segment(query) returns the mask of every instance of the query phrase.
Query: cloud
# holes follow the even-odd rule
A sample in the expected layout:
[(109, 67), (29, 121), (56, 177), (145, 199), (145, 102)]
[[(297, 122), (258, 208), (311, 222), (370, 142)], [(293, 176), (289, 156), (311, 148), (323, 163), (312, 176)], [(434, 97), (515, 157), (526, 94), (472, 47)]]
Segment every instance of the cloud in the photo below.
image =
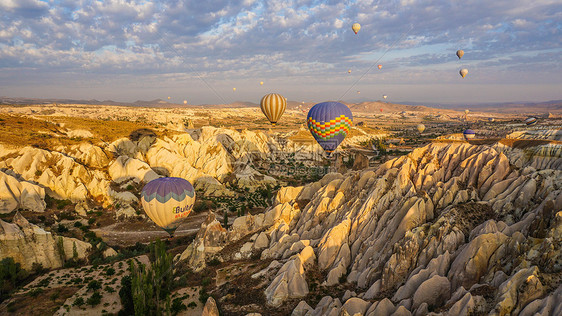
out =
[[(124, 75), (149, 74), (164, 76), (183, 72), (190, 78), (197, 78), (194, 72), (219, 80), (239, 80), (253, 76), (268, 78), (314, 77), (320, 82), (335, 84), (348, 68), (366, 70), (381, 56), (386, 69), (396, 71), (388, 80), (413, 82), (417, 80), (439, 83), (448, 81), (442, 74), (450, 67), (457, 71), (455, 51), (462, 47), (466, 53), (462, 61), (473, 67), (490, 67), (501, 70), (493, 78), (505, 82), (507, 75), (525, 65), (528, 77), (542, 83), (540, 69), (554, 72), (562, 70), (558, 56), (562, 49), (562, 2), (553, 0), (535, 1), (531, 3), (525, 0), (468, 0), (461, 2), (438, 0), (350, 1), (277, 0), (157, 1), (133, 0), (86, 0), (74, 1), (0, 0), (0, 71), (15, 71), (19, 68), (23, 73), (64, 71), (79, 77), (87, 70), (90, 74)], [(355, 22), (361, 23), (362, 29), (356, 36), (350, 26)], [(427, 67), (432, 67), (436, 71), (427, 72)], [(523, 55), (525, 63), (520, 62)]]

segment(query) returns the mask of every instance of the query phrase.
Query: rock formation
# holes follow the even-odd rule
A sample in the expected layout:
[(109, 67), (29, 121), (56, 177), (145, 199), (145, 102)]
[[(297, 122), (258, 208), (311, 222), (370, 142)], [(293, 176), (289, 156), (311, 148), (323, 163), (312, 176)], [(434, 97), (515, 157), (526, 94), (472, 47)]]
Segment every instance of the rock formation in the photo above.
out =
[(388, 161), (376, 170), (367, 169), (345, 174), (328, 174), (320, 181), (296, 188), (290, 187), (282, 188), (275, 198), (275, 205), (266, 212), (263, 221), (254, 228), (264, 230), (245, 248), (261, 252), (261, 259), (273, 258), (282, 263), (255, 277), (265, 278), (274, 271), (264, 290), (267, 304), (273, 307), (279, 306), (291, 298), (305, 297), (309, 291), (306, 276), (308, 269), (319, 269), (323, 274), (322, 287), (336, 286), (345, 279), (358, 294), (347, 294), (344, 301), (327, 295), (314, 307), (303, 301), (294, 308), (293, 315), (357, 314), (364, 315), (423, 315), (434, 309), (450, 315), (479, 311), (493, 314), (550, 312), (559, 307), (559, 285), (547, 275), (561, 272), (562, 246), (562, 171), (559, 145), (545, 154), (542, 145), (519, 149), (500, 143), (480, 146), (458, 143), (433, 143), (404, 156)]
[(16, 262), (20, 263), (23, 269), (30, 271), (34, 264), (40, 264), (45, 268), (53, 269), (62, 267), (65, 260), (73, 258), (74, 253), (74, 249), (76, 249), (78, 259), (85, 259), (89, 250), (92, 248), (91, 244), (81, 241), (77, 239), (59, 236), (54, 236), (50, 233), (33, 224), (29, 223), (18, 211), (14, 216), (12, 224), (4, 221), (0, 220), (0, 259), (11, 257)]

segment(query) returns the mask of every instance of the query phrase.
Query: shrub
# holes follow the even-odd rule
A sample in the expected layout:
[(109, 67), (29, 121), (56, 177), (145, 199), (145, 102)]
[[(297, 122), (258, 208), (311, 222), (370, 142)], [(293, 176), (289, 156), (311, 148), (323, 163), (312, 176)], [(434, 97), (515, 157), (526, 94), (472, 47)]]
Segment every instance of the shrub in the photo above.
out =
[(115, 274), (115, 269), (113, 268), (108, 268), (106, 272), (106, 275), (110, 276)]
[(87, 304), (92, 306), (92, 307), (97, 305), (101, 303), (101, 301), (102, 295), (98, 292), (96, 291), (88, 298), (86, 302)]
[(45, 291), (41, 288), (36, 288), (32, 290), (27, 293), (27, 295), (32, 297), (36, 297), (44, 292)]
[(88, 290), (93, 290), (95, 291), (101, 288), (101, 282), (97, 280), (93, 280), (89, 282), (87, 286)]
[(180, 312), (184, 310), (187, 310), (187, 306), (184, 304), (182, 302), (180, 298), (175, 298), (172, 303), (171, 309), (172, 315), (176, 315)]
[(59, 224), (57, 228), (57, 232), (60, 234), (65, 233), (69, 231), (67, 227), (61, 224)]
[(76, 306), (80, 307), (81, 306), (85, 304), (83, 303), (85, 303), (83, 298), (82, 297), (78, 297), (73, 301), (73, 305)]

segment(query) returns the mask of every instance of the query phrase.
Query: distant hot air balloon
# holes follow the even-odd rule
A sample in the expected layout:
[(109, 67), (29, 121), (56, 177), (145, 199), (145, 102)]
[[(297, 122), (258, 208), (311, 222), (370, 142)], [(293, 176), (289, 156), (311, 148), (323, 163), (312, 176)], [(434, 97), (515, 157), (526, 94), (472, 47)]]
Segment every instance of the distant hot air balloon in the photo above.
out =
[(235, 86), (233, 89), (233, 92), (237, 91), (236, 90)]
[(353, 30), (356, 35), (361, 28), (361, 25), (358, 23), (354, 23), (352, 26), (352, 30)]
[(462, 50), (457, 50), (456, 54), (459, 59), (461, 59), (463, 57), (464, 53), (464, 51)]
[(274, 126), (283, 114), (286, 108), (286, 98), (285, 98), (279, 94), (271, 93), (266, 95), (261, 99), (260, 103), (260, 107), (263, 113)]
[(187, 104), (187, 100), (184, 100), (183, 103), (186, 104)]
[(417, 127), (416, 127), (420, 134), (424, 132), (423, 131), (425, 130), (425, 125), (423, 124), (418, 124)]
[(357, 91), (357, 94), (360, 94), (360, 91)]
[(171, 98), (171, 97), (167, 97), (169, 101)]
[(351, 73), (351, 70), (348, 70), (348, 73)]
[(530, 117), (528, 118), (524, 121), (527, 126), (535, 125), (538, 121), (535, 117)]
[(191, 212), (195, 201), (195, 191), (190, 182), (182, 178), (172, 177), (166, 177), (153, 180), (146, 184), (142, 190), (141, 197), (141, 203), (147, 215), (159, 226), (172, 236), (177, 228), (181, 223)]
[(352, 125), (353, 117), (350, 109), (344, 104), (337, 102), (322, 102), (313, 106), (308, 113), (307, 118), (307, 125), (312, 135), (324, 150), (329, 154), (333, 152), (345, 138), (350, 131)]
[(473, 139), (475, 137), (475, 133), (474, 131), (470, 129), (466, 129), (463, 133), (464, 138), (467, 140)]
[(260, 85), (263, 85), (265, 83), (262, 81), (260, 81)]
[(494, 122), (495, 120), (495, 119), (491, 117), (489, 118), (488, 119), (489, 122)]
[(468, 69), (464, 68), (459, 71), (459, 72), (462, 77), (462, 78), (466, 78), (465, 77), (468, 73)]
[(383, 95), (383, 99), (387, 99), (389, 97), (387, 95)]
[(383, 109), (381, 107), (380, 112), (383, 112)]
[(379, 64), (378, 67), (378, 69), (382, 69), (382, 64)]

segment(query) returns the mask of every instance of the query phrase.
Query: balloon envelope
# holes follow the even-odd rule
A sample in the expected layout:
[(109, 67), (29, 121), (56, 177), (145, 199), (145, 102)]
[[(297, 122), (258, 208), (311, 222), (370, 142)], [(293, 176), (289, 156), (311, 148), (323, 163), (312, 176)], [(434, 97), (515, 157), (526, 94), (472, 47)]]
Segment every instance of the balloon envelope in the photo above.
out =
[(233, 88), (233, 91), (236, 91), (236, 88)]
[(187, 100), (184, 100), (183, 103), (186, 104), (187, 104)]
[(534, 125), (539, 121), (534, 117), (530, 117), (525, 120), (525, 124), (528, 126)]
[(388, 96), (387, 95), (383, 95), (383, 98), (386, 99), (387, 99)]
[(351, 73), (351, 70), (348, 70), (348, 73)]
[(307, 125), (312, 135), (324, 150), (328, 153), (333, 152), (345, 138), (349, 132), (354, 120), (350, 109), (344, 104), (337, 102), (322, 102), (313, 106), (308, 113), (307, 118)]
[(462, 78), (466, 78), (465, 77), (468, 73), (468, 69), (464, 68), (459, 71), (459, 72), (462, 77)]
[(356, 35), (361, 28), (361, 25), (358, 23), (354, 23), (352, 26), (352, 30), (353, 30)]
[(380, 63), (378, 66), (378, 69), (382, 69), (382, 65)]
[(463, 135), (466, 140), (473, 139), (475, 136), (475, 132), (472, 130), (470, 129), (468, 129), (463, 132)]
[(260, 85), (263, 85), (265, 83), (262, 81), (260, 81)]
[(418, 124), (417, 127), (416, 127), (419, 132), (419, 133), (423, 133), (423, 132), (425, 129), (425, 125), (423, 124)]
[(285, 98), (279, 94), (274, 93), (270, 93), (261, 98), (260, 105), (261, 110), (264, 114), (274, 126), (283, 114), (286, 108), (286, 98)]
[(153, 180), (146, 184), (143, 189), (141, 195), (141, 203), (147, 215), (159, 226), (171, 235), (188, 215), (192, 211), (195, 200), (195, 191), (190, 182), (182, 178), (172, 177), (166, 177)]
[(464, 51), (462, 50), (457, 50), (456, 54), (459, 59), (461, 59), (464, 54)]

